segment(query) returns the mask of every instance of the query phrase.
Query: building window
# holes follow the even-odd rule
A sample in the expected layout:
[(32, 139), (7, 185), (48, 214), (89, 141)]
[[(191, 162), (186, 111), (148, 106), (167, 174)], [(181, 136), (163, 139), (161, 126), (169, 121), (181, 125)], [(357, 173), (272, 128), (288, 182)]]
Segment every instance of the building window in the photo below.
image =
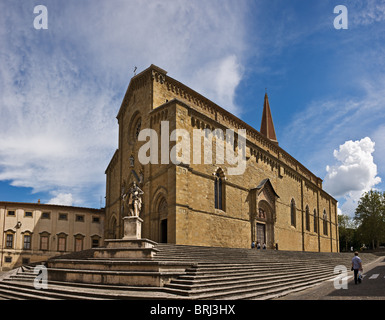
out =
[(63, 233), (58, 235), (58, 248), (57, 250), (61, 252), (67, 251), (66, 250), (66, 241), (67, 235)]
[(62, 220), (64, 221), (68, 220), (68, 214), (66, 213), (59, 213), (58, 220)]
[(95, 223), (100, 223), (100, 217), (96, 216), (92, 216), (92, 222)]
[(224, 175), (222, 170), (218, 169), (215, 175), (214, 189), (215, 199), (215, 209), (224, 210)]
[(82, 235), (76, 235), (75, 238), (75, 249), (74, 247), (75, 252), (82, 251), (83, 249), (83, 244), (84, 236)]
[(7, 213), (8, 216), (15, 216), (15, 211), (13, 210), (9, 210)]
[(26, 250), (31, 250), (31, 234), (27, 233), (25, 235), (24, 233), (23, 242), (23, 249)]
[(75, 221), (78, 222), (84, 222), (84, 215), (76, 215)]
[(309, 231), (310, 231), (310, 211), (308, 206), (306, 206), (305, 214), (306, 230)]
[(318, 224), (318, 218), (316, 209), (314, 209), (314, 232), (317, 233), (318, 231), (318, 226), (317, 228)]
[(12, 233), (7, 233), (6, 236), (6, 248), (13, 248), (14, 234)]
[(11, 263), (12, 261), (12, 257), (10, 256), (6, 256), (5, 259), (5, 263)]
[(291, 200), (290, 208), (291, 224), (292, 226), (296, 227), (296, 207), (294, 199)]
[(92, 242), (92, 248), (99, 247), (100, 243), (100, 237), (98, 236), (94, 236), (91, 238)]
[(30, 258), (22, 258), (22, 264), (24, 265), (28, 265), (30, 262)]
[(45, 251), (49, 250), (49, 233), (45, 232), (41, 234), (40, 235), (40, 250), (44, 250)]
[(50, 212), (43, 212), (42, 215), (42, 219), (50, 219)]
[(135, 138), (137, 139), (140, 133), (141, 129), (141, 118), (139, 118), (136, 123), (135, 126)]
[(323, 231), (324, 235), (328, 235), (327, 220), (327, 214), (325, 209), (323, 212)]
[(33, 213), (30, 211), (25, 211), (24, 217), (33, 217)]

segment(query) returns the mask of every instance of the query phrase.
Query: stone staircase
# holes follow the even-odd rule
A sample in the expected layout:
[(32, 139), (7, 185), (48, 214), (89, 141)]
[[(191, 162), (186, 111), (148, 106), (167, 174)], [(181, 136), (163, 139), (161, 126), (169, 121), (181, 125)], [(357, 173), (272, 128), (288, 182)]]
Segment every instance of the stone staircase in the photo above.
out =
[[(187, 297), (191, 299), (271, 299), (297, 291), (303, 290), (335, 277), (334, 267), (338, 265), (345, 265), (350, 271), (351, 254), (299, 252), (222, 248), (196, 247), (192, 246), (175, 246), (159, 244), (157, 248), (160, 250), (155, 259), (163, 260), (194, 261), (196, 265), (186, 270), (186, 274), (180, 276), (164, 286), (167, 292)], [(365, 256), (365, 261), (370, 262), (378, 257), (369, 254)]]
[[(70, 272), (86, 272), (99, 273), (108, 272), (110, 276), (118, 276), (129, 271), (109, 269), (109, 271), (99, 270), (84, 270), (79, 267), (89, 265), (93, 269), (97, 264), (124, 265), (137, 265), (155, 263), (166, 266), (185, 265), (184, 271), (175, 273), (170, 281), (159, 287), (118, 285), (98, 283), (83, 283), (71, 281), (48, 281), (48, 289), (35, 289), (34, 284), (35, 275), (33, 266), (23, 266), (5, 275), (0, 281), (0, 298), (7, 299), (42, 299), (46, 300), (69, 299), (97, 300), (116, 299), (216, 299), (224, 300), (229, 299), (271, 299), (297, 291), (303, 290), (335, 277), (334, 267), (338, 265), (345, 265), (350, 270), (351, 253), (321, 253), (278, 251), (268, 250), (219, 248), (161, 244), (156, 245), (157, 253), (150, 261), (127, 261), (117, 258), (113, 258), (103, 261), (94, 258), (91, 251), (79, 253), (61, 257), (62, 261), (73, 268)], [(367, 264), (379, 257), (372, 254), (359, 254)], [(48, 273), (61, 268), (58, 263), (55, 268), (48, 268)], [(65, 273), (65, 269), (60, 270)]]

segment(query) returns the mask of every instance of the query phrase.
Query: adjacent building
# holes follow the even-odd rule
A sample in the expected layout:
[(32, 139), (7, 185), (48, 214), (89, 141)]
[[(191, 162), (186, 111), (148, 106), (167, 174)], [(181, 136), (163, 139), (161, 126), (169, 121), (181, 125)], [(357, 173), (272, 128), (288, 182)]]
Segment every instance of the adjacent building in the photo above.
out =
[(23, 264), (33, 263), (47, 260), (50, 257), (100, 246), (104, 243), (104, 210), (88, 208), (36, 203), (0, 202), (0, 226), (1, 230), (0, 245), (0, 270), (8, 270)]

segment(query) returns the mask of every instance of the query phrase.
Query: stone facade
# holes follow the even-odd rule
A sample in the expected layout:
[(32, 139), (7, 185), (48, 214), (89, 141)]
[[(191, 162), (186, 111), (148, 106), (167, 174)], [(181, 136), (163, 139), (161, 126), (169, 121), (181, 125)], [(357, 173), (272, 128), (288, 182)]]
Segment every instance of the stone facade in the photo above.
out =
[(24, 264), (39, 262), (44, 261), (51, 257), (77, 251), (88, 249), (102, 245), (104, 241), (104, 211), (100, 209), (33, 203), (9, 202), (0, 202), (0, 223), (1, 229), (0, 246), (1, 250), (0, 255), (0, 270), (9, 270)]
[[(337, 201), (322, 189), (322, 181), (279, 146), (276, 138), (266, 94), (265, 99), (264, 115), (269, 123), (262, 123), (260, 132), (209, 100), (171, 77), (161, 68), (152, 66), (132, 78), (117, 116), (119, 127), (119, 145), (106, 170), (106, 210), (105, 239), (123, 238), (123, 218), (129, 214), (122, 204), (122, 190), (135, 181), (144, 192), (142, 210), (140, 216), (143, 220), (142, 237), (159, 242), (193, 245), (248, 248), (253, 241), (266, 242), (267, 249), (278, 246), (279, 250), (338, 252)], [(236, 139), (233, 144), (225, 142), (226, 151), (230, 146), (237, 155), (242, 151), (242, 145), (236, 143), (240, 128), (246, 131), (245, 159), (246, 168), (243, 174), (229, 174), (229, 170), (237, 165), (216, 161), (217, 147), (226, 137), (219, 135), (227, 129), (234, 130)], [(200, 129), (204, 138), (204, 129), (209, 129), (207, 138), (212, 139), (212, 162), (205, 164), (203, 145), (201, 151), (201, 161), (193, 161), (197, 149), (190, 148), (190, 155), (180, 148), (180, 139), (170, 139), (170, 133), (177, 129), (187, 132), (191, 142), (195, 130)], [(148, 165), (139, 160), (138, 152), (143, 149), (155, 156)], [(142, 129), (151, 129), (157, 139), (141, 138)], [(175, 165), (168, 157), (174, 148), (182, 161)], [(156, 141), (150, 149), (150, 141)], [(202, 138), (200, 142), (204, 144), (206, 140)], [(161, 139), (163, 133), (167, 140)], [(269, 137), (270, 131), (275, 137)]]

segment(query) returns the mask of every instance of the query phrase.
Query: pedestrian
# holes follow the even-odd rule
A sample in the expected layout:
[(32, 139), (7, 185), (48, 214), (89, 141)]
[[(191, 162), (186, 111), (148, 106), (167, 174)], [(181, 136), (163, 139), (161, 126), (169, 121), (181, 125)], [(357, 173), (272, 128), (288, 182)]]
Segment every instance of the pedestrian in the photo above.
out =
[(257, 242), (257, 249), (260, 249), (261, 247), (259, 242)]
[(355, 284), (356, 284), (361, 282), (361, 278), (358, 277), (358, 275), (359, 271), (363, 272), (362, 264), (362, 260), (358, 257), (358, 253), (357, 251), (353, 254), (355, 255), (352, 260), (352, 265), (351, 270), (355, 271), (354, 272), (354, 280)]
[(267, 244), (263, 243), (263, 250), (266, 250), (266, 245)]
[(252, 241), (251, 248), (254, 249), (255, 247), (255, 243), (256, 242)]

